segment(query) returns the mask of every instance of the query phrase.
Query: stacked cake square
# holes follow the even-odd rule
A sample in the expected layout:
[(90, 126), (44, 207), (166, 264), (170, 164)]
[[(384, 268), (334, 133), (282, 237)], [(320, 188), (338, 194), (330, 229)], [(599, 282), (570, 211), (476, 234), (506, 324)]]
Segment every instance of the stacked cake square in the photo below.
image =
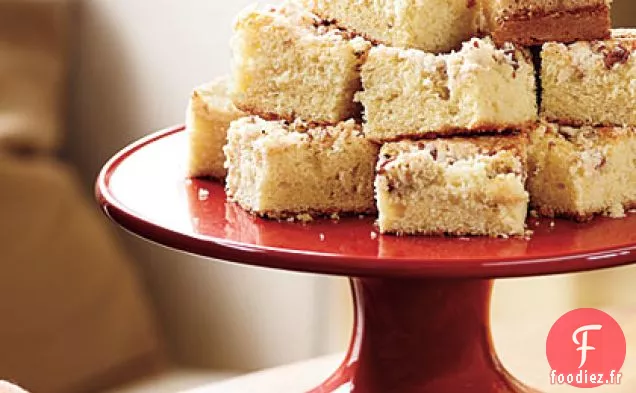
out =
[(229, 200), (249, 212), (269, 219), (309, 221), (316, 218), (366, 214), (375, 215), (382, 234), (482, 236), (505, 237), (526, 235), (529, 209), (535, 208), (541, 215), (587, 220), (600, 213), (621, 217), (636, 203), (636, 59), (636, 39), (631, 30), (610, 30), (609, 3), (604, 0), (564, 1), (448, 0), (387, 0), (381, 3), (355, 0), (298, 0), (267, 7), (249, 7), (236, 18), (232, 43), (232, 75), (196, 89), (190, 101), (187, 126), (190, 137), (190, 176), (224, 179)]
[(529, 161), (532, 174), (528, 186), (533, 198), (533, 203), (540, 214), (551, 217), (564, 216), (580, 221), (588, 221), (598, 214), (604, 214), (618, 218), (624, 217), (625, 213), (636, 206), (636, 31), (622, 30), (613, 30), (609, 39), (589, 42), (559, 43), (553, 42), (543, 45), (541, 78), (543, 82), (541, 113), (543, 120), (532, 133)]

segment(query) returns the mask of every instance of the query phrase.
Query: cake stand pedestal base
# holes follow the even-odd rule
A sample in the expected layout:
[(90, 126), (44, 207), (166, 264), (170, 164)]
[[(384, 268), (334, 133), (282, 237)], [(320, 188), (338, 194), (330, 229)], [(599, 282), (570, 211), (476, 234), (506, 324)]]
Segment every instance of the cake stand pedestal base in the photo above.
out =
[(365, 393), (522, 393), (537, 392), (524, 386), (509, 374), (500, 363), (494, 350), (490, 328), (490, 303), (493, 285), (492, 280), (353, 278), (352, 283), (356, 313), (355, 318), (354, 335), (348, 355), (340, 369), (326, 382), (310, 393), (334, 393), (338, 392)]

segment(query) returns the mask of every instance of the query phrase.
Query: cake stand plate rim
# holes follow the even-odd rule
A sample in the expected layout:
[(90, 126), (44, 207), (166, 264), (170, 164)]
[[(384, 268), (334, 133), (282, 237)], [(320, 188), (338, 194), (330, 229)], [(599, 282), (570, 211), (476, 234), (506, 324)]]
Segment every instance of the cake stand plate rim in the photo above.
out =
[[(153, 147), (155, 143), (170, 137), (185, 133), (185, 126), (179, 125), (155, 132), (127, 146), (111, 158), (103, 167), (96, 181), (95, 192), (98, 203), (109, 218), (128, 231), (143, 238), (179, 251), (204, 257), (260, 267), (311, 273), (346, 276), (405, 277), (424, 278), (428, 277), (465, 278), (509, 278), (581, 272), (617, 267), (636, 263), (636, 242), (619, 247), (597, 248), (584, 253), (571, 253), (563, 252), (536, 258), (490, 256), (484, 255), (468, 259), (450, 258), (421, 259), (405, 257), (344, 254), (335, 252), (316, 252), (309, 250), (284, 248), (253, 244), (220, 237), (213, 237), (195, 233), (185, 233), (165, 225), (161, 225), (137, 213), (118, 198), (111, 188), (110, 181), (123, 162), (139, 151)], [(636, 216), (630, 216), (625, 220), (636, 220)], [(391, 236), (392, 242), (400, 242), (397, 238)], [(466, 240), (454, 239), (459, 242)]]

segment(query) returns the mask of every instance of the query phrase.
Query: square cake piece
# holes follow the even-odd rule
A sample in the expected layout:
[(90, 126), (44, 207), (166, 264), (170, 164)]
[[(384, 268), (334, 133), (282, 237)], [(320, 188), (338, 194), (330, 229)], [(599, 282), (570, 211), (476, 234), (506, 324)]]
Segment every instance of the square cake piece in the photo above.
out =
[(245, 209), (261, 216), (277, 219), (305, 218), (337, 214), (359, 214), (375, 212), (374, 190), (373, 183), (379, 147), (365, 139), (360, 126), (352, 120), (333, 126), (314, 126), (297, 120), (291, 123), (284, 121), (268, 121), (255, 117), (246, 117), (233, 122), (228, 132), (228, 143), (225, 148), (228, 172), (226, 188), (229, 200), (238, 203)]
[(414, 48), (430, 52), (449, 52), (460, 47), (461, 43), (476, 35), (479, 28), (479, 9), (477, 1), (463, 0), (396, 0), (374, 1), (346, 0), (301, 0), (305, 6), (326, 20), (333, 21), (338, 25), (363, 36), (374, 42), (397, 47)]
[(498, 131), (523, 128), (527, 124), (537, 121), (538, 115), (534, 66), (530, 52), (507, 44), (501, 49), (495, 47), (490, 39), (473, 39), (464, 44), (462, 51), (446, 55), (436, 55), (417, 50), (405, 50), (397, 48), (380, 46), (372, 49), (362, 69), (363, 91), (357, 95), (365, 110), (365, 133), (373, 140), (390, 141), (405, 137), (423, 137)]
[(541, 113), (547, 120), (573, 126), (636, 126), (636, 30), (614, 30), (612, 39), (607, 41), (577, 42), (572, 44), (550, 43), (544, 45), (542, 52), (542, 68), (541, 75), (543, 92)]
[(636, 128), (598, 128), (586, 127), (576, 128), (548, 123), (543, 123), (530, 135), (528, 188), (531, 195), (531, 203), (540, 215), (551, 217), (566, 217), (585, 222), (598, 214), (604, 214), (616, 217), (623, 217), (627, 209), (636, 208)]
[(608, 39), (611, 26), (610, 0), (528, 0), (524, 1), (514, 0), (486, 0), (482, 2), (488, 29), (497, 43), (510, 42), (526, 46), (535, 46), (551, 41), (569, 43), (576, 41), (586, 41)]
[(525, 189), (527, 149), (528, 142), (525, 134), (413, 141), (403, 141), (386, 144), (382, 149), (377, 169), (376, 192), (379, 214), (379, 226), (382, 233), (404, 235), (464, 235), (500, 237), (525, 235), (529, 196)]
[(217, 179), (224, 179), (226, 175), (225, 160), (223, 149), (227, 139), (227, 132), (231, 122), (246, 115), (234, 106), (228, 96), (228, 77), (220, 77), (209, 83), (198, 87), (193, 91), (189, 101), (186, 116), (186, 129), (188, 133), (189, 141), (188, 176), (192, 178), (203, 177), (209, 177)]
[(361, 38), (354, 38), (349, 34), (323, 21), (316, 16), (291, 3), (286, 3), (280, 7), (263, 10), (252, 8), (246, 10), (239, 16), (232, 41), (233, 59), (233, 77), (231, 87), (231, 96), (237, 108), (270, 120), (293, 120), (297, 118), (325, 124), (335, 124), (341, 121), (360, 117), (360, 106), (354, 102), (354, 95), (361, 87), (359, 68), (362, 58), (370, 47), (370, 43)]

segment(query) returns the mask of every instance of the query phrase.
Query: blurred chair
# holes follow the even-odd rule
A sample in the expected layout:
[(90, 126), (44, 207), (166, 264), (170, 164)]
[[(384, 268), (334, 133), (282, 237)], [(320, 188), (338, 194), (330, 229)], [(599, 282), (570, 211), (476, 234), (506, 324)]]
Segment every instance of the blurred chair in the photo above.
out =
[(71, 1), (1, 0), (0, 5), (0, 379), (10, 380), (33, 392), (54, 393), (76, 393), (110, 391), (141, 392), (173, 392), (222, 379), (226, 374), (203, 371), (177, 369), (171, 364), (151, 300), (133, 262), (119, 246), (96, 205), (80, 186), (74, 169), (58, 160), (57, 154), (63, 140), (67, 94), (69, 47), (69, 26), (72, 22)]

